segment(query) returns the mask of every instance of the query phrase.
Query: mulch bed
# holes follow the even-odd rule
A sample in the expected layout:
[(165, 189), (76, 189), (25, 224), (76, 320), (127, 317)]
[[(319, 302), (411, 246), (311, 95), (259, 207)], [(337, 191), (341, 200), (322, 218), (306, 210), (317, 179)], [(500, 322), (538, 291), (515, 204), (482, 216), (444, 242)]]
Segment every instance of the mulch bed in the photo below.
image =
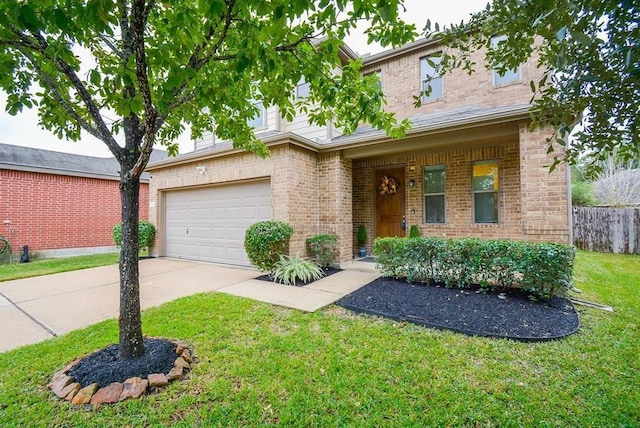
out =
[(449, 288), (435, 285), (413, 284), (390, 278), (379, 278), (338, 301), (338, 305), (360, 313), (366, 313), (440, 329), (452, 330), (469, 335), (508, 338), (523, 341), (543, 341), (563, 338), (576, 332), (579, 326), (578, 314), (569, 300), (557, 297), (547, 301), (533, 301), (524, 294), (519, 292), (496, 294), (485, 293), (480, 290)]
[[(342, 269), (330, 267), (322, 268), (324, 276), (321, 278), (325, 278), (341, 271)], [(270, 282), (274, 282), (270, 274), (266, 274), (257, 277), (254, 279)], [(308, 285), (314, 282), (314, 281), (303, 282), (298, 279), (294, 285), (300, 287)]]
[(168, 373), (172, 368), (176, 359), (176, 346), (164, 339), (144, 339), (145, 353), (141, 357), (121, 360), (118, 359), (119, 345), (115, 344), (98, 351), (81, 360), (68, 374), (84, 387), (96, 382), (101, 388), (115, 382), (122, 382), (131, 377), (139, 377), (144, 378), (153, 373)]

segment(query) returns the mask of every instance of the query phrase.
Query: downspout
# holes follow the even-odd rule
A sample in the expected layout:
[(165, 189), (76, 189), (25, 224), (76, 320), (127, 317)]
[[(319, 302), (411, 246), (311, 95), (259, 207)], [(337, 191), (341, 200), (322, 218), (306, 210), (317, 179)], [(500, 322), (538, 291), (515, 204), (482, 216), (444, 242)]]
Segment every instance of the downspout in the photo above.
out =
[(320, 203), (319, 201), (321, 193), (320, 192), (320, 181), (321, 183), (320, 174), (320, 161), (319, 157), (322, 155), (320, 153), (316, 153), (316, 192), (316, 196), (315, 200), (316, 206), (315, 213), (316, 211), (316, 234), (320, 234)]
[(569, 246), (572, 246), (574, 244), (573, 221), (572, 198), (571, 173), (571, 169), (569, 165), (566, 165), (567, 194), (568, 223), (568, 230)]

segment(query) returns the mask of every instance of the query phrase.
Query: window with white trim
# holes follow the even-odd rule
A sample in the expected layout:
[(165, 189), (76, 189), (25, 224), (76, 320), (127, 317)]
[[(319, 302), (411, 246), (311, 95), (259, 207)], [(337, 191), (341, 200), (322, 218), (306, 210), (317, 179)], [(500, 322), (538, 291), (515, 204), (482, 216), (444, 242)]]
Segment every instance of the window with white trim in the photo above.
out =
[(309, 83), (307, 83), (302, 77), (296, 87), (295, 91), (296, 99), (307, 98), (310, 94), (310, 90)]
[[(440, 99), (443, 97), (443, 92), (442, 77), (440, 76), (439, 67), (441, 60), (441, 54), (437, 53), (424, 57), (420, 59), (420, 71), (421, 91), (423, 91), (422, 102)], [(429, 90), (429, 85), (430, 87), (430, 93)]]
[(423, 186), (424, 184), (424, 201), (425, 223), (445, 223), (445, 189), (446, 185), (445, 168), (444, 164), (437, 166), (428, 166), (424, 167)]
[[(493, 78), (495, 86), (499, 86), (515, 82), (521, 80), (521, 68), (519, 65), (516, 69), (508, 70), (502, 75), (494, 68), (493, 71)], [(506, 40), (506, 36), (502, 35), (503, 36), (495, 36), (491, 38), (491, 48), (496, 50), (498, 46), (502, 41)]]
[(252, 104), (258, 109), (258, 113), (252, 119), (247, 122), (249, 126), (254, 128), (258, 128), (266, 126), (266, 119), (265, 110), (263, 102), (259, 101), (256, 101)]
[(474, 223), (498, 223), (499, 219), (498, 213), (499, 179), (499, 169), (497, 160), (488, 161), (474, 162), (472, 165), (472, 179), (473, 201)]

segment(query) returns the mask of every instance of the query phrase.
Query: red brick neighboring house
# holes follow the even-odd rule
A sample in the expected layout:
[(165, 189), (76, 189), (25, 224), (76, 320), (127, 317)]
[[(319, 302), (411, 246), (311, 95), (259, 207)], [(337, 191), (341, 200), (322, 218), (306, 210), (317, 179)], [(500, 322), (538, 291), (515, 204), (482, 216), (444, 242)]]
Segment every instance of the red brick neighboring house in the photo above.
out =
[[(112, 237), (113, 226), (120, 222), (119, 167), (115, 159), (84, 156), (13, 145), (0, 144), (0, 234), (9, 239), (14, 254), (25, 245), (38, 257), (51, 257), (112, 251), (116, 250)], [(148, 219), (148, 186), (149, 176), (146, 172), (143, 177), (140, 192), (140, 219)], [(155, 151), (152, 158), (157, 161), (166, 158), (166, 153)]]
[[(541, 75), (534, 59), (503, 76), (484, 66), (483, 52), (472, 54), (478, 71), (470, 76), (462, 69), (439, 78), (431, 65), (438, 62), (442, 48), (434, 40), (422, 40), (402, 47), (363, 58), (363, 73), (376, 73), (388, 102), (388, 109), (412, 122), (413, 127), (403, 139), (390, 139), (381, 132), (362, 125), (353, 135), (343, 135), (334, 126), (319, 127), (310, 125), (302, 112), (291, 121), (284, 119), (275, 107), (264, 108), (252, 122), (259, 138), (271, 149), (271, 156), (263, 160), (240, 151), (211, 134), (196, 142), (196, 151), (178, 157), (150, 164), (150, 218), (158, 230), (158, 255), (235, 264), (249, 264), (242, 246), (245, 228), (255, 221), (271, 219), (289, 222), (295, 230), (290, 247), (291, 254), (305, 255), (305, 239), (322, 232), (339, 235), (340, 261), (350, 260), (357, 251), (356, 231), (361, 224), (367, 229), (369, 252), (375, 237), (407, 235), (411, 225), (416, 225), (423, 236), (500, 238), (517, 240), (571, 243), (568, 176), (564, 164), (549, 174), (553, 154), (547, 154), (546, 138), (552, 135), (551, 128), (530, 129), (530, 81), (538, 81)], [(428, 76), (434, 76), (432, 93), (415, 109), (413, 97), (419, 94)], [(358, 59), (356, 54), (344, 46), (345, 61)], [(306, 92), (301, 86), (292, 97)]]

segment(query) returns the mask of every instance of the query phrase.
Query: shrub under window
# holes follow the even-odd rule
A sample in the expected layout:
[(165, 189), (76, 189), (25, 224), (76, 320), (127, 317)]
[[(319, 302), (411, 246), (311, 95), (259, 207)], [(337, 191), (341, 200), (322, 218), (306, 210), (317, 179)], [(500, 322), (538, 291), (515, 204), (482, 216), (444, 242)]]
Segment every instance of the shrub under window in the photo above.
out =
[(523, 290), (535, 298), (548, 299), (555, 295), (565, 296), (572, 285), (572, 274), (575, 251), (572, 247), (551, 243), (537, 243), (500, 240), (483, 240), (475, 238), (453, 239), (419, 237), (414, 239), (398, 238), (377, 238), (374, 243), (374, 253), (378, 267), (382, 269), (383, 275), (398, 278), (403, 278), (410, 282), (431, 282), (442, 283), (449, 287), (463, 288), (476, 285), (488, 290), (506, 290), (514, 288)]

